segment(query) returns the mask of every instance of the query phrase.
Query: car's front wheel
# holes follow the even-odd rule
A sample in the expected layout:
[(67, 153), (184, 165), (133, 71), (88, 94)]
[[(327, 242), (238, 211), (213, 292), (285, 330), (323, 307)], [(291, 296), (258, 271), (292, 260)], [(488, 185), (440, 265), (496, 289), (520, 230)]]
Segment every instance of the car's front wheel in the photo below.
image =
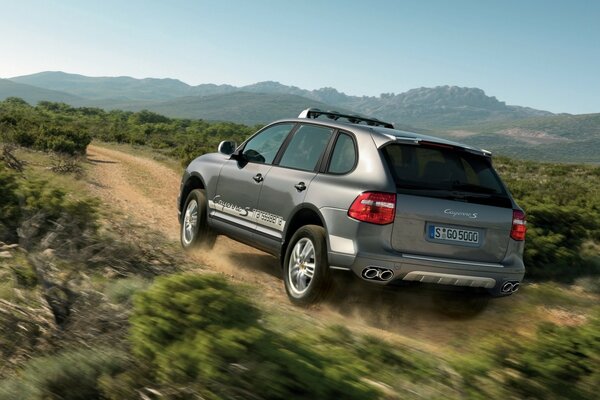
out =
[(181, 225), (180, 235), (181, 243), (184, 249), (190, 249), (202, 246), (210, 247), (214, 244), (215, 236), (210, 230), (207, 224), (206, 196), (202, 190), (196, 189), (190, 192), (186, 200), (183, 212), (184, 212)]
[(287, 248), (284, 263), (284, 281), (287, 294), (291, 301), (298, 305), (308, 305), (323, 300), (331, 291), (333, 281), (327, 259), (327, 249), (324, 228), (316, 225), (308, 225), (302, 227), (295, 232)]

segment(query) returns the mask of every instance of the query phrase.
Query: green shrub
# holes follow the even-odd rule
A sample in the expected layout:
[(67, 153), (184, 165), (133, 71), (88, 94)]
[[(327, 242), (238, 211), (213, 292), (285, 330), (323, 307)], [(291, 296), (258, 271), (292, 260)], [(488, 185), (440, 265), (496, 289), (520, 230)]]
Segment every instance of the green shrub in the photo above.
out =
[(600, 310), (597, 308), (592, 314), (591, 320), (581, 326), (561, 326), (545, 323), (540, 326), (534, 339), (503, 339), (478, 351), (478, 356), (474, 356), (457, 364), (457, 369), (462, 373), (467, 391), (477, 398), (502, 397), (537, 399), (594, 399), (600, 389)]
[(162, 115), (152, 112), (148, 110), (143, 110), (132, 114), (129, 118), (130, 122), (137, 125), (144, 124), (166, 123), (170, 122), (170, 119)]
[[(39, 240), (50, 231), (55, 232), (54, 241), (64, 240), (77, 245), (84, 245), (76, 241), (83, 239), (83, 232), (95, 232), (97, 228), (97, 201), (91, 200), (74, 201), (68, 198), (65, 192), (50, 185), (45, 181), (37, 179), (25, 179), (8, 170), (0, 164), (0, 216), (0, 240), (14, 242), (17, 238), (17, 229), (21, 229), (21, 235), (27, 239), (26, 245), (36, 245)], [(57, 225), (58, 221), (63, 222)]]
[(18, 226), (18, 222), (21, 211), (20, 210), (18, 191), (19, 185), (15, 174), (9, 171), (4, 165), (0, 163), (0, 193), (3, 193), (0, 197), (0, 241), (14, 241), (16, 238), (16, 229)]
[(548, 280), (570, 283), (578, 277), (590, 275), (600, 275), (600, 267), (584, 252), (584, 244), (589, 241), (600, 241), (600, 182), (594, 174), (598, 168), (582, 165), (548, 164), (502, 158), (497, 158), (495, 164), (503, 179), (507, 184), (520, 206), (524, 208), (528, 216), (528, 230), (525, 247), (526, 278), (539, 281)]
[(529, 226), (524, 260), (527, 267), (527, 278), (541, 280), (556, 280), (569, 283), (579, 276), (594, 275), (600, 272), (595, 264), (582, 256), (582, 244), (590, 238), (590, 233), (598, 228), (596, 216), (593, 212), (574, 206), (561, 206), (544, 204), (536, 206), (532, 206), (527, 209)]
[(84, 154), (87, 147), (91, 141), (90, 135), (86, 132), (79, 131), (69, 127), (51, 127), (49, 128), (41, 126), (40, 128), (33, 147), (43, 151), (50, 151), (72, 155), (79, 154)]
[(263, 327), (259, 322), (260, 312), (223, 279), (215, 276), (202, 276), (189, 274), (159, 278), (147, 291), (134, 296), (134, 313), (131, 319), (131, 342), (135, 354), (155, 368), (157, 379), (165, 385), (192, 386), (202, 395), (227, 398), (238, 397), (242, 398), (257, 397), (267, 399), (295, 398), (300, 399), (328, 398), (363, 399), (376, 397), (376, 392), (363, 382), (358, 371), (325, 354), (316, 352), (309, 347), (310, 341), (293, 341)]
[(15, 283), (20, 287), (25, 288), (31, 288), (35, 287), (38, 283), (38, 278), (35, 271), (33, 267), (27, 263), (23, 266), (19, 265), (10, 266), (15, 279)]
[(94, 349), (90, 350), (68, 351), (57, 355), (34, 359), (28, 362), (19, 377), (5, 381), (0, 384), (0, 400), (88, 400), (99, 399), (103, 398), (99, 383), (99, 379), (104, 375), (114, 375), (124, 370), (127, 363), (126, 357), (121, 353), (112, 349)]

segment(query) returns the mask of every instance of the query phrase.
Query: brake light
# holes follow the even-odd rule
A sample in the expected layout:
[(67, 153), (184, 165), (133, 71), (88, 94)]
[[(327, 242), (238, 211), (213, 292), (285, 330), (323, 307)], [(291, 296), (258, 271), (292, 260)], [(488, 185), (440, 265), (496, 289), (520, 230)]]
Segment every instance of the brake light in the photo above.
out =
[(454, 146), (440, 143), (422, 140), (420, 140), (419, 143), (420, 145), (424, 145), (428, 147), (436, 147), (441, 148), (452, 149), (456, 148)]
[(527, 229), (526, 216), (524, 212), (519, 210), (513, 210), (513, 215), (512, 226), (510, 236), (513, 239), (517, 241), (521, 241), (525, 240), (526, 232)]
[(395, 214), (396, 194), (392, 193), (374, 192), (364, 192), (355, 199), (348, 211), (349, 216), (360, 221), (383, 225), (394, 222)]

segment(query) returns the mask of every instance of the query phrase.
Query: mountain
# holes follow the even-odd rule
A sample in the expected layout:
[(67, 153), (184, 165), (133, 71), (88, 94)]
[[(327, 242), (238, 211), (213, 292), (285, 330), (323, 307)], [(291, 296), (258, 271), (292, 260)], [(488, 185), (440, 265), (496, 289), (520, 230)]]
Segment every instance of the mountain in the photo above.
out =
[(176, 79), (160, 79), (152, 78), (138, 79), (130, 77), (89, 77), (82, 75), (65, 73), (58, 71), (48, 71), (35, 74), (11, 78), (13, 82), (22, 83), (47, 89), (67, 92), (88, 99), (96, 100), (100, 99), (123, 100), (147, 100), (162, 101), (178, 97), (194, 95), (192, 87)]
[(19, 97), (31, 104), (35, 104), (40, 101), (64, 102), (69, 104), (78, 105), (85, 100), (72, 94), (46, 89), (29, 85), (17, 83), (6, 79), (0, 79), (0, 100), (3, 100), (9, 97)]
[[(200, 118), (208, 120), (233, 121), (250, 125), (267, 123), (274, 120), (297, 116), (301, 110), (311, 107), (316, 107), (324, 109), (332, 109), (326, 104), (295, 95), (240, 92), (233, 93), (204, 96), (185, 97), (159, 103), (148, 104), (145, 108), (158, 113), (172, 117), (196, 119)], [(139, 109), (139, 105), (130, 108), (123, 107), (132, 110)]]
[(600, 163), (600, 113), (578, 115), (562, 114), (530, 118), (507, 122), (500, 122), (466, 126), (462, 128), (435, 132), (438, 135), (491, 150), (497, 153), (523, 158), (550, 161), (587, 162)]
[[(61, 72), (43, 72), (36, 74), (12, 78), (13, 82), (23, 83), (53, 90), (59, 90), (92, 100), (91, 105), (111, 108), (116, 104), (129, 109), (137, 109), (148, 106), (153, 102), (160, 103), (172, 100), (189, 110), (200, 101), (194, 98), (199, 97), (232, 94), (238, 92), (297, 96), (312, 100), (315, 105), (326, 104), (329, 109), (344, 109), (372, 116), (401, 125), (418, 126), (430, 129), (441, 129), (473, 124), (508, 121), (530, 117), (552, 115), (551, 113), (525, 107), (511, 106), (491, 96), (487, 96), (482, 89), (451, 86), (413, 89), (399, 94), (388, 93), (377, 96), (351, 96), (331, 88), (323, 88), (315, 90), (307, 90), (270, 81), (239, 87), (228, 85), (207, 84), (191, 86), (174, 79), (137, 79), (129, 77), (89, 77)], [(274, 107), (289, 109), (288, 105), (270, 103)], [(166, 109), (173, 111), (172, 107), (167, 104)], [(185, 101), (192, 102), (185, 107)], [(225, 118), (226, 113), (218, 118)]]

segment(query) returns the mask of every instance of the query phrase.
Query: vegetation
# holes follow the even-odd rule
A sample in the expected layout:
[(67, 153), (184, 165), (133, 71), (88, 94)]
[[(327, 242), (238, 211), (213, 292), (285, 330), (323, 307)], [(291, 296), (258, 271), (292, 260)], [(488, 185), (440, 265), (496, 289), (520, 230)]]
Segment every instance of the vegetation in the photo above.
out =
[[(131, 228), (115, 222), (107, 226), (100, 222), (102, 213), (96, 201), (83, 196), (76, 177), (47, 180), (40, 178), (42, 171), (29, 166), (22, 172), (11, 171), (0, 161), (0, 282), (0, 378), (11, 378), (0, 384), (0, 399), (93, 398), (98, 389), (91, 384), (101, 375), (122, 365), (122, 357), (103, 350), (80, 351), (77, 345), (84, 342), (92, 349), (98, 346), (118, 351), (117, 343), (121, 343), (126, 332), (128, 297), (146, 286), (141, 283), (159, 273), (174, 271), (174, 258), (160, 249), (165, 247), (162, 238), (160, 247), (151, 239), (143, 236), (127, 239), (122, 234)], [(57, 182), (70, 178), (73, 189), (69, 193), (57, 187)], [(18, 380), (15, 375), (20, 367), (24, 368)], [(117, 283), (128, 280), (129, 285)], [(105, 282), (111, 276), (111, 285)]]
[(589, 322), (579, 326), (558, 326), (546, 323), (540, 326), (535, 338), (528, 340), (504, 338), (486, 344), (478, 352), (481, 356), (472, 356), (462, 359), (456, 366), (463, 376), (470, 398), (503, 398), (510, 397), (540, 399), (589, 399), (596, 398), (600, 385), (600, 308), (596, 308)]
[(31, 106), (20, 99), (10, 98), (0, 103), (0, 140), (39, 150), (70, 154), (82, 154), (93, 137), (102, 141), (140, 145), (147, 145), (156, 150), (161, 150), (168, 155), (181, 160), (185, 165), (200, 154), (215, 150), (221, 140), (236, 140), (240, 142), (258, 129), (258, 126), (251, 127), (232, 123), (210, 123), (200, 120), (171, 119), (146, 110), (136, 112), (112, 111), (108, 112), (94, 108), (75, 108), (63, 103), (40, 102), (37, 106)]
[[(505, 302), (491, 313), (494, 324), (516, 318), (532, 319), (529, 330), (493, 327), (491, 334), (482, 333), (481, 320), (458, 320), (460, 332), (474, 327), (473, 340), (464, 339), (456, 349), (436, 343), (443, 351), (417, 349), (406, 343), (307, 317), (291, 330), (287, 321), (302, 313), (279, 310), (281, 323), (254, 300), (256, 288), (231, 284), (216, 275), (174, 272), (187, 269), (185, 263), (164, 239), (123, 223), (112, 212), (107, 219), (97, 202), (84, 197), (85, 189), (76, 177), (86, 172), (74, 162), (55, 164), (50, 157), (36, 152), (37, 161), (23, 164), (9, 149), (0, 160), (0, 390), (0, 399), (85, 399), (354, 398), (530, 398), (535, 399), (594, 398), (600, 388), (600, 309), (597, 305), (600, 271), (600, 168), (595, 166), (546, 164), (497, 158), (496, 167), (529, 217), (529, 230), (525, 255), (529, 282), (554, 281), (524, 285), (514, 307)], [(147, 146), (184, 162), (207, 150), (213, 150), (221, 139), (243, 139), (257, 127), (172, 119), (147, 111), (135, 113), (72, 107), (55, 103), (42, 103), (33, 107), (15, 98), (0, 102), (0, 132), (3, 140), (38, 150), (82, 153), (90, 138)], [(533, 331), (543, 309), (568, 314), (574, 318), (542, 323)]]
[(517, 121), (510, 122), (500, 122), (477, 125), (477, 130), (483, 133), (497, 132), (502, 130), (516, 127), (532, 131), (543, 132), (547, 134), (577, 140), (597, 138), (600, 133), (600, 113), (586, 114), (575, 115), (565, 114), (521, 119)]
[[(600, 148), (600, 113), (592, 114), (572, 115), (566, 114), (519, 119), (514, 121), (506, 121), (471, 125), (461, 128), (465, 131), (472, 132), (473, 136), (469, 136), (459, 139), (469, 144), (491, 150), (495, 153), (521, 159), (527, 159), (539, 161), (570, 162), (589, 162), (600, 163), (598, 152)], [(448, 132), (440, 132), (442, 136)]]
[(361, 370), (347, 364), (346, 359), (315, 351), (308, 341), (299, 338), (291, 339), (276, 333), (259, 324), (260, 311), (220, 277), (191, 275), (174, 276), (158, 279), (150, 289), (136, 296), (134, 312), (131, 319), (131, 340), (134, 353), (150, 365), (160, 383), (189, 388), (192, 384), (195, 392), (206, 398), (260, 398), (269, 399), (294, 398), (301, 399), (328, 398), (367, 399), (376, 397), (376, 391), (361, 380)]
[(37, 358), (28, 363), (22, 372), (20, 379), (10, 379), (0, 385), (0, 399), (13, 400), (82, 400), (99, 399), (103, 397), (101, 386), (103, 376), (110, 376), (123, 371), (128, 362), (125, 354), (102, 348), (97, 348), (92, 350), (82, 350), (66, 351), (57, 355)]
[(527, 267), (527, 280), (554, 280), (570, 283), (578, 277), (589, 275), (600, 275), (600, 264), (598, 246), (600, 242), (600, 167), (577, 165), (545, 164), (526, 161), (497, 158), (495, 164), (497, 169), (507, 184), (520, 206), (526, 210), (528, 217), (528, 230), (525, 251), (525, 263)]

